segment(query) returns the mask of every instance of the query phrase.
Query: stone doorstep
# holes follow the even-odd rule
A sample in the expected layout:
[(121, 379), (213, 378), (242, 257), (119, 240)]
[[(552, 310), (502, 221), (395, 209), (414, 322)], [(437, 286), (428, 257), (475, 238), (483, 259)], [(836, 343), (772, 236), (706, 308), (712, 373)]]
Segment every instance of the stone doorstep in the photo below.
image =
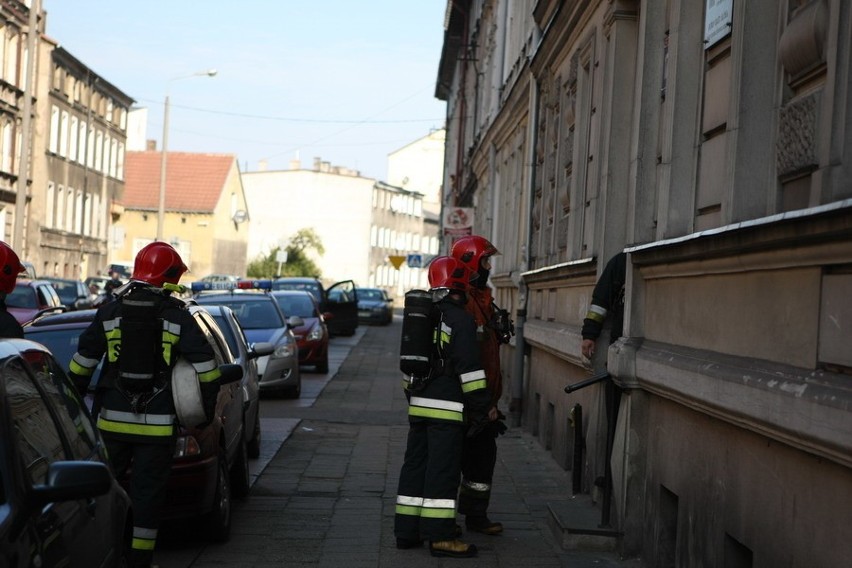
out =
[(601, 516), (600, 507), (595, 505), (590, 496), (581, 494), (575, 496), (568, 500), (548, 503), (547, 507), (549, 512), (548, 522), (555, 537), (565, 550), (605, 551), (615, 551), (621, 533), (614, 529), (600, 526)]

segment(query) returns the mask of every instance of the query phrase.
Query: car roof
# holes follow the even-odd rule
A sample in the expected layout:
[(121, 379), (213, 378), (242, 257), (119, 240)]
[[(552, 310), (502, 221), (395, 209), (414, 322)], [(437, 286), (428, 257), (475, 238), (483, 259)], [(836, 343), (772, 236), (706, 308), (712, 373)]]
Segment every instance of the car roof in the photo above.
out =
[(5, 358), (17, 355), (24, 351), (32, 350), (36, 350), (49, 353), (49, 350), (44, 346), (32, 340), (16, 338), (0, 338), (0, 358)]
[(34, 328), (60, 326), (88, 325), (93, 319), (97, 310), (93, 309), (80, 310), (57, 313), (43, 315), (26, 326)]

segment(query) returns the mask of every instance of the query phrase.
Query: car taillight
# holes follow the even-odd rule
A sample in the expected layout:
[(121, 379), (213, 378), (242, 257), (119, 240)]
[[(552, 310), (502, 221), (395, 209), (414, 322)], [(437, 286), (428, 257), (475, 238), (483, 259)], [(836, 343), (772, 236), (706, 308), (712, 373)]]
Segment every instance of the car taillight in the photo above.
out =
[(194, 436), (190, 435), (185, 435), (177, 437), (175, 452), (173, 457), (177, 458), (197, 456), (201, 454), (201, 448)]

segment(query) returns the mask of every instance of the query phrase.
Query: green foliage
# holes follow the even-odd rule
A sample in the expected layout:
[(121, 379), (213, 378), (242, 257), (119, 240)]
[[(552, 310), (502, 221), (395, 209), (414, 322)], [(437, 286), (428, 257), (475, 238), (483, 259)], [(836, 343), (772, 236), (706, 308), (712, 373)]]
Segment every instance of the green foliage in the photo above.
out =
[(320, 255), (324, 254), (325, 250), (320, 238), (312, 228), (303, 228), (290, 238), (290, 244), (286, 247), (287, 255), (287, 262), (282, 264), (280, 275), (278, 271), (279, 265), (276, 258), (281, 247), (275, 247), (266, 255), (261, 255), (249, 263), (247, 269), (247, 275), (251, 278), (272, 278), (276, 276), (307, 276), (320, 278), (321, 274), (319, 267), (308, 256), (306, 251), (313, 250)]

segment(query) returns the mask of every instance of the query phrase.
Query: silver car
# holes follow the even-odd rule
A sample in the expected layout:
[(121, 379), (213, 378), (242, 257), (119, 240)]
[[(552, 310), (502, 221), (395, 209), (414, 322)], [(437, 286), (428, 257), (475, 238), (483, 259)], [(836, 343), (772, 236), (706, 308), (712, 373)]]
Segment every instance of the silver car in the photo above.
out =
[(250, 345), (263, 342), (271, 343), (273, 347), (272, 353), (258, 358), (257, 365), (260, 392), (265, 393), (280, 393), (292, 398), (299, 398), (301, 390), (301, 381), (296, 340), (291, 328), (302, 324), (301, 318), (294, 317), (287, 320), (272, 297), (262, 292), (243, 291), (232, 293), (202, 293), (194, 298), (199, 305), (224, 305), (231, 309), (239, 322)]

